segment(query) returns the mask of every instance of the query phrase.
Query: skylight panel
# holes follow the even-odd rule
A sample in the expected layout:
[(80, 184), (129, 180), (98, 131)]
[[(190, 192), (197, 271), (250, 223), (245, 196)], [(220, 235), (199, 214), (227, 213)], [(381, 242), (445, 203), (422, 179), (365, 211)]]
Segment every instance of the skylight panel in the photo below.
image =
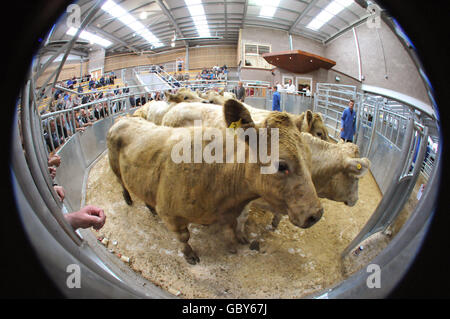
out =
[(139, 21), (130, 14), (124, 9), (113, 1), (109, 0), (104, 3), (104, 5), (100, 8), (112, 16), (119, 20), (128, 27), (134, 31), (155, 47), (157, 48), (163, 46), (159, 39), (155, 36)]
[(198, 33), (200, 37), (211, 37), (210, 33), (207, 20), (205, 14), (204, 8), (202, 4), (201, 0), (185, 0), (185, 2), (187, 6)]
[(259, 16), (266, 18), (272, 18), (274, 15), (280, 2), (280, 0), (257, 0), (256, 3), (261, 6), (261, 10), (260, 11)]
[(319, 13), (306, 27), (315, 31), (319, 29), (326, 23), (343, 10), (347, 7), (353, 3), (353, 0), (333, 0), (329, 5), (319, 12)]
[[(94, 43), (106, 48), (112, 45), (113, 44), (112, 42), (108, 40), (91, 33), (86, 31), (82, 31), (79, 36), (79, 38), (86, 40), (92, 43)], [(67, 34), (71, 36), (73, 36), (77, 33), (78, 29), (73, 27), (70, 27), (66, 33)]]

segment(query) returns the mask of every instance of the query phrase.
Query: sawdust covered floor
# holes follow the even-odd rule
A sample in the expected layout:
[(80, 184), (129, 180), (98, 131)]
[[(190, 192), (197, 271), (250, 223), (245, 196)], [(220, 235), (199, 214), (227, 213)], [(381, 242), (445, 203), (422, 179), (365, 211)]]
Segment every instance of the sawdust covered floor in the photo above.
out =
[[(179, 292), (181, 298), (298, 298), (322, 290), (343, 280), (340, 254), (365, 224), (375, 209), (382, 196), (371, 174), (367, 174), (360, 181), (358, 203), (353, 207), (324, 199), (322, 201), (325, 212), (321, 220), (310, 229), (301, 229), (294, 226), (284, 217), (277, 230), (271, 231), (267, 229), (272, 217), (270, 212), (252, 210), (246, 226), (250, 239), (260, 239), (260, 251), (250, 250), (248, 245), (239, 245), (237, 254), (233, 255), (227, 252), (223, 244), (221, 231), (214, 225), (208, 226), (190, 225), (191, 238), (190, 243), (200, 258), (200, 263), (193, 266), (187, 263), (179, 249), (179, 245), (173, 234), (169, 232), (159, 218), (151, 214), (144, 203), (132, 196), (134, 202), (132, 206), (128, 206), (123, 199), (121, 188), (110, 168), (106, 153), (90, 171), (86, 193), (86, 203), (103, 207), (107, 217), (104, 227), (98, 232), (94, 232), (95, 236), (103, 235), (110, 240), (108, 248), (131, 258), (130, 267), (145, 278), (156, 285), (173, 293)], [(117, 241), (116, 246), (111, 246), (113, 241)]]

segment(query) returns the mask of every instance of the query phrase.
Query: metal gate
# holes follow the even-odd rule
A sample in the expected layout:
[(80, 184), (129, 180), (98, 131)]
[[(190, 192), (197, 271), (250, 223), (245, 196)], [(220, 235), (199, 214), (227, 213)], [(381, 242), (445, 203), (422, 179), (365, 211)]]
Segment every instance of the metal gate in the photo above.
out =
[[(356, 98), (357, 96), (357, 91), (356, 86), (324, 83), (317, 83), (316, 90), (314, 97), (314, 106), (313, 111), (321, 113), (331, 138), (338, 140), (340, 137), (341, 120), (342, 114), (351, 99), (355, 100), (355, 108), (358, 108), (359, 104)], [(357, 126), (358, 124), (358, 118), (357, 120)]]
[(410, 119), (413, 118), (413, 113), (409, 107), (400, 103), (381, 96), (375, 95), (368, 93), (362, 94), (361, 106), (357, 108), (358, 122), (356, 143), (360, 149), (360, 155), (369, 158), (372, 162), (371, 171), (383, 195), (389, 186), (393, 175), (398, 165), (399, 160), (404, 151), (403, 146), (405, 135), (410, 124)]

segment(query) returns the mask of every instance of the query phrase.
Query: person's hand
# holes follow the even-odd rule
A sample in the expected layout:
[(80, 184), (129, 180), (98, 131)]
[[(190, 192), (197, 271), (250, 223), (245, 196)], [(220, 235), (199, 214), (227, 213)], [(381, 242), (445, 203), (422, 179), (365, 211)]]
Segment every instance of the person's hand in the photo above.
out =
[(65, 197), (65, 192), (63, 187), (58, 185), (57, 185), (53, 186), (53, 187), (61, 201), (63, 201)]
[(59, 167), (60, 163), (61, 163), (61, 159), (60, 156), (55, 154), (55, 155), (50, 156), (48, 160), (48, 165), (50, 166), (54, 166)]
[(56, 168), (54, 167), (48, 167), (49, 172), (52, 179), (54, 179), (56, 175)]
[(106, 217), (104, 213), (103, 209), (92, 205), (88, 205), (76, 212), (69, 213), (64, 215), (66, 219), (71, 225), (74, 229), (83, 228), (87, 228), (92, 227), (97, 230), (101, 229), (105, 223)]
[(342, 129), (339, 131), (343, 132), (344, 130), (344, 128), (340, 128)]

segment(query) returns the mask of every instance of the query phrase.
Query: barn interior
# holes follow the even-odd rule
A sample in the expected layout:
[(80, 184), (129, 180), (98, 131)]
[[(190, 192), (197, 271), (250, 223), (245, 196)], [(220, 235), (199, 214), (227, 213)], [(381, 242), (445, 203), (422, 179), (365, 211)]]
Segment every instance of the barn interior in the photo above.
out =
[[(43, 39), (29, 69), (29, 77), (20, 94), (12, 144), (12, 172), (18, 209), (26, 232), (45, 268), (65, 297), (80, 298), (378, 298), (387, 296), (404, 275), (419, 250), (431, 218), (440, 179), (441, 140), (438, 114), (431, 87), (412, 43), (397, 21), (375, 1), (357, 0), (104, 0), (94, 1), (80, 0), (69, 5)], [(124, 202), (119, 185), (109, 166), (106, 138), (109, 129), (120, 116), (132, 114), (142, 106), (135, 101), (187, 87), (193, 90), (222, 90), (234, 93), (240, 81), (246, 92), (245, 103), (260, 109), (272, 110), (273, 87), (279, 84), (286, 86), (281, 92), (281, 110), (293, 114), (311, 111), (321, 114), (332, 144), (340, 141), (341, 117), (350, 100), (354, 100), (357, 116), (354, 142), (359, 148), (360, 156), (371, 160), (370, 172), (359, 181), (359, 201), (353, 208), (327, 199), (321, 200), (325, 210), (323, 219), (309, 230), (300, 230), (283, 218), (277, 231), (269, 228), (271, 212), (252, 208), (245, 230), (257, 246), (241, 245), (235, 255), (228, 254), (218, 238), (220, 230), (213, 226), (191, 225), (192, 242), (199, 250), (202, 262), (194, 266), (186, 263), (174, 237), (157, 217), (151, 215), (143, 202), (135, 201), (131, 207)], [(82, 109), (93, 111), (101, 103), (109, 112), (81, 131), (57, 132), (58, 144), (44, 138), (53, 119), (60, 123)], [(102, 230), (73, 229), (64, 218), (65, 214), (82, 209), (86, 204), (104, 207), (107, 220)], [(83, 274), (80, 290), (67, 286), (67, 267), (71, 264), (79, 265)], [(377, 265), (383, 269), (380, 288), (374, 289), (367, 284), (369, 265)], [(53, 152), (62, 158), (54, 177), (49, 174), (47, 159)], [(62, 202), (53, 188), (55, 183), (64, 187), (65, 197)], [(58, 108), (59, 98), (56, 91), (71, 108)], [(97, 87), (91, 86), (92, 79), (102, 83)], [(296, 87), (292, 93), (286, 87), (291, 83)]]

